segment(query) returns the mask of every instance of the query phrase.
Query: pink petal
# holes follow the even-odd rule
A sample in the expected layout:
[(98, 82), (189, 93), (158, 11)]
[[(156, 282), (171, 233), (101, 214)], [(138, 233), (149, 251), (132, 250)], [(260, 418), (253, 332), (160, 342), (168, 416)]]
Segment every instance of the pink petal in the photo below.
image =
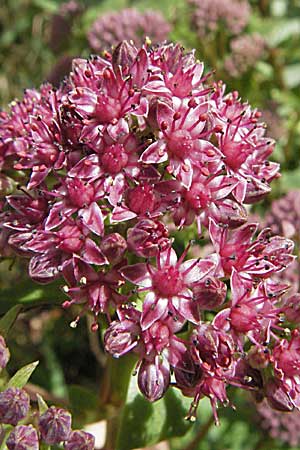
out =
[(156, 321), (162, 318), (163, 315), (167, 313), (168, 307), (168, 300), (160, 298), (158, 299), (155, 298), (155, 293), (151, 292), (146, 295), (143, 305), (143, 308), (141, 320), (141, 324), (142, 330), (146, 330)]
[(159, 263), (161, 267), (168, 266), (175, 266), (177, 262), (177, 255), (174, 249), (170, 247), (166, 250), (162, 252), (160, 252), (159, 257)]
[(191, 161), (185, 158), (184, 163), (185, 164), (181, 163), (180, 166), (178, 174), (178, 177), (181, 181), (184, 187), (186, 187), (188, 190), (191, 186), (192, 182), (193, 172), (191, 164)]
[(141, 156), (139, 161), (143, 162), (147, 164), (156, 164), (164, 162), (168, 160), (168, 154), (166, 151), (166, 146), (165, 142), (160, 140), (160, 141), (155, 142), (148, 147), (143, 153)]
[(215, 264), (209, 260), (203, 260), (199, 261), (196, 259), (192, 259), (182, 263), (179, 270), (182, 273), (185, 284), (188, 285), (192, 283), (197, 282), (206, 276), (210, 272), (215, 268)]
[(126, 266), (122, 268), (121, 273), (124, 277), (126, 279), (132, 283), (142, 287), (151, 287), (152, 283), (152, 280), (150, 275), (146, 264), (144, 263), (139, 263), (127, 266)]
[(168, 105), (164, 102), (158, 102), (157, 107), (157, 120), (160, 127), (162, 122), (166, 122), (170, 125), (173, 121), (173, 116), (175, 111)]
[(177, 297), (173, 297), (172, 300), (172, 304), (177, 313), (186, 320), (187, 320), (195, 324), (199, 322), (199, 316), (195, 310), (192, 293), (190, 290), (186, 289), (185, 291), (180, 294), (184, 295), (186, 297), (190, 297), (189, 299), (180, 297), (180, 295)]
[(230, 315), (231, 310), (230, 308), (226, 308), (218, 313), (215, 317), (212, 322), (212, 325), (216, 328), (220, 330), (229, 331), (230, 327), (230, 323), (228, 319)]
[(88, 88), (84, 87), (78, 87), (69, 95), (69, 99), (71, 102), (76, 104), (76, 109), (79, 113), (81, 112), (87, 114), (92, 114), (94, 111), (97, 104), (97, 97), (96, 93), (92, 90)]
[(234, 267), (232, 270), (231, 279), (232, 301), (232, 306), (246, 298), (248, 291), (249, 293), (249, 288), (251, 291), (251, 282), (246, 282), (236, 270)]
[(114, 208), (113, 213), (111, 217), (111, 222), (120, 222), (129, 220), (137, 216), (136, 215), (136, 214), (129, 210), (128, 208), (120, 206), (118, 206)]
[(99, 265), (108, 264), (108, 262), (106, 258), (103, 254), (100, 249), (95, 243), (94, 241), (90, 239), (86, 239), (85, 244), (84, 251), (83, 249), (82, 256), (83, 260), (88, 263), (91, 264)]
[(66, 207), (63, 201), (55, 203), (50, 210), (50, 211), (45, 224), (45, 230), (51, 230), (62, 224), (62, 223), (76, 211), (76, 208)]
[(104, 231), (104, 219), (100, 208), (96, 202), (93, 202), (88, 208), (79, 210), (79, 214), (80, 216), (84, 225), (91, 231), (100, 236), (102, 236)]
[(69, 176), (73, 177), (84, 178), (96, 178), (100, 176), (101, 174), (101, 170), (99, 161), (99, 157), (96, 155), (90, 155), (78, 162), (69, 172)]

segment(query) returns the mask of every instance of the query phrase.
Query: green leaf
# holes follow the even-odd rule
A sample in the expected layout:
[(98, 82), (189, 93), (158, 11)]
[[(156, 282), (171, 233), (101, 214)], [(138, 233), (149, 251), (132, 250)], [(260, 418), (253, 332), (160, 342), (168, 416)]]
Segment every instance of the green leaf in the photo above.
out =
[(184, 419), (190, 406), (191, 399), (186, 398), (176, 389), (170, 388), (162, 399), (152, 404), (144, 398), (139, 391), (137, 384), (136, 377), (132, 377), (127, 394), (127, 400), (122, 412), (121, 423), (117, 440), (116, 450), (130, 450), (139, 447), (144, 447), (172, 437), (182, 436), (187, 432), (192, 424)]
[(279, 20), (275, 22), (270, 33), (265, 36), (268, 44), (274, 47), (276, 47), (281, 44), (288, 39), (293, 38), (291, 37), (300, 35), (300, 19), (298, 18)]
[(49, 335), (45, 335), (43, 341), (41, 348), (41, 350), (45, 359), (48, 376), (50, 390), (55, 396), (63, 398), (67, 396), (67, 388), (64, 375), (63, 369), (60, 361), (53, 347), (52, 341), (49, 337)]
[(33, 4), (42, 10), (49, 14), (53, 14), (56, 12), (57, 12), (59, 4), (57, 2), (49, 0), (33, 0)]
[(282, 173), (282, 175), (280, 179), (280, 183), (284, 191), (288, 191), (294, 189), (300, 189), (300, 168), (297, 169), (293, 171), (289, 171)]
[(10, 433), (13, 429), (13, 426), (11, 425), (2, 425), (1, 437), (1, 441), (0, 450), (7, 450), (6, 441)]
[(10, 330), (22, 309), (22, 305), (17, 305), (8, 310), (9, 311), (1, 318), (0, 323), (0, 334), (5, 338), (6, 338)]
[(25, 366), (16, 372), (14, 376), (11, 378), (7, 384), (7, 388), (15, 387), (19, 388), (23, 388), (25, 386), (29, 379), (31, 375), (39, 363), (39, 361), (35, 361), (35, 362), (29, 364)]
[(283, 73), (284, 80), (286, 84), (289, 88), (293, 88), (299, 85), (300, 83), (300, 63), (296, 63), (298, 64), (293, 64), (289, 65), (284, 68)]
[(42, 414), (48, 410), (48, 406), (47, 404), (40, 394), (36, 393), (36, 395), (38, 403), (39, 413)]
[(32, 280), (28, 279), (11, 288), (0, 290), (0, 314), (6, 313), (10, 308), (16, 305), (22, 305), (24, 309), (32, 308), (33, 306), (60, 304), (63, 302), (63, 295), (60, 289), (61, 280), (46, 286), (38, 286)]

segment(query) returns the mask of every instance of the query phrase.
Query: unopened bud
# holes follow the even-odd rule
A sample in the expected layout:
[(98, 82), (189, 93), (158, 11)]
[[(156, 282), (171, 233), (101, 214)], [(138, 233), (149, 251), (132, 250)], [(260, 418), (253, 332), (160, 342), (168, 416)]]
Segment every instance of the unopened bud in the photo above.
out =
[(167, 389), (169, 385), (170, 381), (170, 369), (168, 363), (164, 361), (160, 362), (153, 362), (143, 361), (138, 374), (138, 384), (139, 388), (144, 396), (151, 402), (157, 401), (163, 396)]
[(26, 417), (28, 413), (30, 405), (30, 399), (28, 395), (24, 390), (17, 388), (9, 388), (4, 391), (0, 393), (0, 423), (15, 425)]
[(95, 444), (95, 439), (93, 435), (84, 431), (80, 430), (75, 430), (73, 431), (72, 431), (67, 441), (64, 446), (64, 450), (94, 450)]
[(38, 435), (36, 429), (31, 425), (19, 425), (11, 432), (6, 442), (6, 447), (7, 445), (8, 450), (39, 450), (39, 444)]
[(101, 250), (111, 264), (116, 264), (121, 261), (125, 252), (127, 248), (127, 244), (125, 239), (118, 233), (111, 233), (103, 238), (100, 245)]
[(281, 411), (293, 411), (294, 407), (288, 395), (285, 391), (281, 382), (274, 378), (269, 380), (266, 385), (265, 391), (267, 400), (269, 404), (273, 409)]
[(70, 434), (71, 430), (71, 422), (72, 418), (70, 413), (62, 408), (50, 407), (45, 413), (40, 416), (39, 423), (39, 428), (42, 440), (49, 445), (54, 445), (67, 440)]

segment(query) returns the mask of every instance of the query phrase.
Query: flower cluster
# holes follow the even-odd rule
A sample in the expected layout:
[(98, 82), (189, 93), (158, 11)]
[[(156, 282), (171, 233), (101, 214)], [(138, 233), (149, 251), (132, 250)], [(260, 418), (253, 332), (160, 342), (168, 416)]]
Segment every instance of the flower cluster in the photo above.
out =
[(155, 44), (166, 40), (171, 30), (171, 26), (162, 15), (159, 11), (149, 10), (141, 12), (133, 8), (128, 8), (115, 12), (108, 12), (96, 19), (88, 33), (88, 39), (90, 46), (94, 51), (99, 52), (110, 49), (118, 44), (122, 40), (134, 41), (136, 45), (141, 45), (148, 38)]
[(230, 32), (230, 34), (235, 35), (239, 34), (246, 26), (248, 24), (250, 16), (250, 6), (248, 0), (236, 0), (232, 1), (228, 0), (189, 0), (189, 3), (192, 9), (192, 23), (198, 35), (203, 38), (209, 33), (213, 33), (217, 31), (220, 25), (225, 24), (226, 30)]
[[(48, 283), (60, 277), (65, 280), (64, 291), (68, 297), (63, 306), (79, 305), (96, 317), (91, 329), (98, 330), (98, 314), (106, 315), (108, 325), (104, 339), (105, 349), (117, 358), (129, 352), (137, 354), (138, 383), (142, 393), (151, 401), (160, 399), (173, 381), (183, 394), (194, 398), (188, 417), (193, 420), (199, 400), (204, 396), (209, 397), (216, 417), (217, 402), (228, 403), (226, 389), (229, 384), (260, 392), (274, 407), (289, 410), (300, 405), (300, 394), (297, 382), (300, 360), (298, 331), (294, 330), (290, 339), (283, 339), (282, 321), (285, 309), (280, 300), (289, 288), (287, 284), (276, 281), (276, 276), (293, 262), (293, 243), (287, 238), (275, 235), (268, 229), (257, 232), (257, 223), (247, 223), (246, 205), (262, 199), (270, 190), (270, 182), (279, 175), (279, 165), (268, 160), (274, 148), (274, 141), (265, 136), (265, 125), (259, 121), (260, 113), (241, 100), (237, 92), (226, 93), (224, 84), (210, 82), (210, 74), (203, 75), (203, 65), (195, 60), (194, 55), (173, 44), (138, 48), (124, 40), (106, 58), (75, 59), (69, 79), (56, 91), (46, 84), (40, 91), (26, 91), (23, 101), (12, 104), (10, 113), (4, 114), (1, 124), (2, 177), (6, 177), (15, 169), (16, 191), (6, 196), (1, 217), (1, 227), (7, 245), (20, 255), (29, 258), (29, 275), (38, 283)], [(205, 258), (189, 258), (191, 242), (179, 256), (174, 249), (178, 247), (171, 230), (188, 228), (198, 240), (206, 227), (213, 249)]]
[[(71, 414), (67, 410), (57, 407), (52, 406), (43, 412), (37, 413), (34, 409), (30, 407), (30, 398), (26, 390), (15, 387), (8, 387), (0, 393), (0, 424), (2, 432), (7, 425), (13, 427), (9, 434), (2, 433), (1, 437), (1, 446), (5, 438), (8, 450), (39, 450), (40, 445), (57, 445), (63, 442), (65, 450), (94, 450), (95, 444), (95, 439), (91, 434), (81, 430), (72, 430), (71, 426), (72, 418)], [(5, 368), (9, 358), (9, 351), (6, 345), (4, 338), (0, 335), (0, 364), (1, 370)], [(38, 416), (37, 427), (32, 424)]]
[(274, 439), (284, 442), (288, 443), (291, 447), (295, 447), (299, 446), (300, 442), (299, 424), (300, 422), (300, 412), (296, 410), (289, 414), (284, 414), (271, 408), (264, 400), (261, 404), (257, 405), (257, 409), (259, 416), (260, 421), (260, 425), (264, 431), (267, 431), (270, 436)]
[(237, 37), (231, 40), (230, 45), (230, 54), (225, 58), (224, 65), (225, 70), (233, 77), (237, 78), (242, 75), (250, 69), (254, 67), (257, 61), (261, 60), (264, 54), (266, 45), (265, 41), (262, 35), (256, 33), (251, 34), (245, 34)]
[(300, 242), (300, 190), (292, 190), (282, 197), (272, 202), (271, 207), (265, 217), (265, 225), (271, 228), (274, 233), (278, 233), (296, 241), (299, 246)]

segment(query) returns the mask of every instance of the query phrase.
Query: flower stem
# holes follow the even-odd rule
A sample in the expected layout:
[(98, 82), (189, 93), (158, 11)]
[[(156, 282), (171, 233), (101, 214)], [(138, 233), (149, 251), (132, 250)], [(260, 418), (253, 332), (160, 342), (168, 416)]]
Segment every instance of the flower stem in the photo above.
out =
[(136, 360), (132, 355), (127, 355), (117, 360), (111, 357), (108, 357), (107, 362), (106, 371), (100, 393), (101, 397), (101, 402), (104, 408), (106, 408), (108, 417), (107, 424), (107, 428), (106, 441), (103, 450), (115, 450), (117, 444), (118, 432), (120, 427), (122, 416), (122, 409), (125, 404), (131, 373)]

